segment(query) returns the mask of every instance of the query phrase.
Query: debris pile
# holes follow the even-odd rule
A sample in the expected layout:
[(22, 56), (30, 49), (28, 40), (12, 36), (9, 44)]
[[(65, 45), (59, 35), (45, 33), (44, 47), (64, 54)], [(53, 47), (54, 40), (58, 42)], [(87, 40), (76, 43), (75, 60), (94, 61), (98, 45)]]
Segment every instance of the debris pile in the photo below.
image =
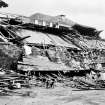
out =
[[(78, 24), (68, 19), (64, 16), (63, 15), (55, 16), (50, 16), (38, 13), (28, 17), (11, 14), (0, 13), (0, 60), (0, 66), (1, 70), (3, 70), (7, 73), (8, 70), (14, 70), (17, 76), (17, 73), (19, 78), (20, 79), (12, 79), (13, 81), (9, 83), (7, 82), (5, 83), (9, 84), (9, 88), (10, 88), (14, 87), (14, 82), (17, 82), (15, 86), (15, 87), (19, 88), (21, 88), (20, 82), (23, 81), (26, 83), (22, 83), (26, 86), (40, 86), (48, 88), (53, 88), (55, 84), (55, 82), (59, 83), (63, 83), (63, 85), (73, 87), (81, 88), (81, 89), (85, 88), (87, 89), (94, 88), (96, 89), (97, 87), (102, 88), (104, 87), (104, 81), (100, 81), (97, 75), (102, 73), (102, 70), (104, 73), (105, 61), (105, 40), (101, 39), (99, 35), (101, 31), (99, 31), (96, 29), (92, 27), (88, 27), (81, 25)], [(56, 72), (62, 72), (62, 71), (71, 75), (68, 76), (62, 75), (58, 73), (55, 76)], [(81, 78), (85, 79), (89, 78), (89, 80), (94, 82), (94, 86), (92, 83), (84, 82)], [(46, 74), (42, 76), (41, 75), (35, 76), (37, 72), (43, 72), (43, 70)], [(49, 70), (51, 73), (46, 76), (46, 75)], [(53, 72), (55, 71), (54, 75), (52, 77), (52, 72)], [(95, 72), (94, 77), (91, 72)], [(91, 73), (92, 74), (92, 78), (94, 78), (92, 81), (91, 77)], [(102, 84), (99, 86), (100, 82)], [(22, 79), (21, 75), (23, 75)], [(76, 77), (76, 79), (73, 78)]]

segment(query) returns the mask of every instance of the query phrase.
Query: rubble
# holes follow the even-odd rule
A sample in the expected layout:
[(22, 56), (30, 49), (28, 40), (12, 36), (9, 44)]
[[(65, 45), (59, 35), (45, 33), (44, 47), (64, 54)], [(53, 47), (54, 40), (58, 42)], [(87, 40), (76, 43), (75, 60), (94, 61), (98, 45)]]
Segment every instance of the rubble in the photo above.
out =
[[(12, 88), (17, 88), (21, 88), (22, 84), (21, 81), (25, 81), (24, 85), (25, 87), (34, 85), (35, 86), (49, 87), (53, 87), (55, 83), (50, 81), (54, 79), (57, 83), (60, 82), (64, 83), (64, 85), (72, 86), (78, 84), (76, 87), (78, 88), (78, 87), (82, 89), (84, 88), (89, 89), (91, 88), (90, 84), (86, 83), (85, 82), (80, 80), (82, 78), (79, 77), (82, 77), (86, 80), (87, 77), (86, 74), (89, 74), (89, 77), (91, 71), (95, 71), (96, 75), (97, 76), (99, 72), (100, 72), (104, 71), (105, 55), (105, 41), (99, 37), (100, 32), (102, 32), (94, 28), (81, 25), (78, 24), (70, 20), (65, 17), (62, 17), (62, 15), (58, 16), (49, 16), (41, 14), (36, 14), (29, 17), (14, 15), (9, 14), (5, 14), (5, 17), (0, 17), (1, 18), (0, 23), (0, 40), (1, 38), (0, 47), (0, 68), (2, 68), (7, 73), (8, 70), (14, 70), (16, 74), (20, 73), (18, 74), (19, 80), (14, 78), (14, 82), (19, 81), (14, 85), (13, 80), (12, 83), (5, 82), (9, 85), (12, 84)], [(44, 72), (42, 71), (46, 72), (50, 71), (51, 73), (46, 74), (41, 77), (38, 73), (37, 77), (37, 79), (31, 77), (37, 75), (34, 73), (39, 72)], [(68, 76), (65, 75), (66, 73), (70, 73), (69, 78), (69, 80), (71, 76), (70, 84), (66, 84), (68, 79)], [(91, 87), (97, 89), (94, 86), (100, 86), (95, 83), (96, 84)], [(54, 70), (56, 75), (57, 76), (51, 74)], [(21, 79), (21, 77), (19, 77), (22, 74), (24, 78), (25, 79)], [(78, 79), (74, 79), (75, 75), (77, 78), (79, 74)], [(104, 85), (103, 81), (102, 87), (101, 87), (102, 89)], [(92, 75), (94, 78), (96, 77)]]

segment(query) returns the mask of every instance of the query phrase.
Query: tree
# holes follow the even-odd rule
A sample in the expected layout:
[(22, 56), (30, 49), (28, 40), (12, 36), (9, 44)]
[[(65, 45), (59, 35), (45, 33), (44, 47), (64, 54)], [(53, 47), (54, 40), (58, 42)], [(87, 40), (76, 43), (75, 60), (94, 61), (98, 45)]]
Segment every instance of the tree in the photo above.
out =
[(5, 2), (1, 0), (0, 1), (0, 8), (4, 7), (8, 7), (8, 4)]

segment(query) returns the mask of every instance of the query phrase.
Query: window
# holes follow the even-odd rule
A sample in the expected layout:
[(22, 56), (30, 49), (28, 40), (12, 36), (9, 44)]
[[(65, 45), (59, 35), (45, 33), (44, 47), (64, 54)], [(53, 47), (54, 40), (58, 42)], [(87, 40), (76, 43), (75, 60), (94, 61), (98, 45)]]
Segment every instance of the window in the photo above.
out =
[(35, 20), (35, 24), (38, 24), (38, 20)]

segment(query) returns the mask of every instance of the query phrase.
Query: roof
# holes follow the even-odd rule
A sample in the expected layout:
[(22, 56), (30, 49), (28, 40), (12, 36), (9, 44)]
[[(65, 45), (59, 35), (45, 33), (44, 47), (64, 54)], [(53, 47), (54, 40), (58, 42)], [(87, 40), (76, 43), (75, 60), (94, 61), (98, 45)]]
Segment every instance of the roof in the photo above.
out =
[[(25, 36), (31, 36), (31, 37), (26, 39), (27, 42), (31, 43), (42, 44), (46, 44), (46, 45), (48, 44), (60, 46), (72, 48), (79, 49), (81, 48), (77, 47), (77, 45), (74, 44), (69, 40), (65, 37), (67, 40), (64, 40), (63, 38), (56, 35), (44, 33), (30, 30), (23, 29), (19, 31), (17, 31), (18, 35), (20, 35), (24, 37)], [(105, 49), (105, 41), (97, 40), (88, 40), (84, 38), (82, 41), (82, 39), (77, 41), (78, 46), (83, 47), (83, 48), (94, 49)]]
[(72, 26), (76, 23), (64, 17), (63, 19), (62, 16), (62, 15), (55, 16), (51, 16), (40, 13), (36, 13), (34, 14), (29, 17), (31, 21), (36, 20), (34, 19), (39, 20), (43, 20), (47, 22), (57, 23), (65, 25)]
[(61, 46), (73, 48), (80, 49), (78, 47), (74, 45), (71, 41), (67, 42), (61, 38), (61, 37), (50, 34), (49, 33), (49, 37), (53, 40), (52, 41), (56, 43), (56, 45)]
[(58, 36), (50, 34), (48, 34), (40, 32), (28, 30), (22, 29), (21, 31), (17, 31), (18, 35), (25, 36), (31, 36), (31, 37), (26, 39), (26, 41), (28, 41), (30, 43), (36, 43), (43, 44), (41, 43), (45, 44), (49, 44), (54, 45), (67, 47), (79, 49), (79, 48), (75, 46), (72, 42), (69, 41), (69, 43), (65, 41), (61, 38)]
[(76, 30), (80, 35), (89, 37), (98, 39), (99, 37), (100, 39), (99, 34), (103, 31), (99, 31), (95, 28), (91, 27), (78, 24), (75, 24), (72, 28)]
[(34, 14), (29, 17), (31, 22), (34, 23), (35, 20), (38, 20), (42, 22), (43, 21), (47, 21), (45, 22), (52, 23), (50, 22), (54, 23), (58, 23), (60, 25), (65, 27), (65, 26), (70, 28), (70, 27), (75, 30), (80, 34), (83, 36), (88, 36), (92, 38), (94, 37), (99, 38), (100, 30), (99, 32), (96, 28), (88, 26), (82, 25), (72, 21), (73, 20), (71, 20), (67, 18), (63, 15), (53, 16), (46, 15), (41, 13), (38, 13)]

